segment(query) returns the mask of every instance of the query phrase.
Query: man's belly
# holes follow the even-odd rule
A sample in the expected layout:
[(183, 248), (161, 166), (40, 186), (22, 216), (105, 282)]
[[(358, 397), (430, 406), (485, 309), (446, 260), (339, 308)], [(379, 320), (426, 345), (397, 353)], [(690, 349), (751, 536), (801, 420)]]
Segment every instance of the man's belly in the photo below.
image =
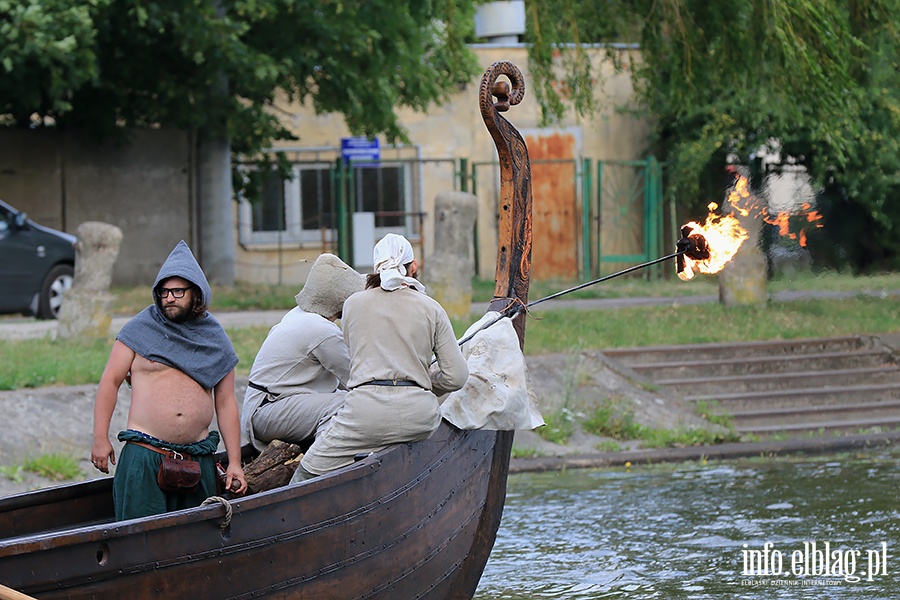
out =
[(136, 372), (132, 374), (132, 398), (127, 427), (140, 431), (169, 442), (185, 444), (201, 440), (206, 437), (214, 414), (214, 404), (211, 391), (206, 390), (182, 372), (169, 367), (162, 369), (157, 368), (150, 372)]

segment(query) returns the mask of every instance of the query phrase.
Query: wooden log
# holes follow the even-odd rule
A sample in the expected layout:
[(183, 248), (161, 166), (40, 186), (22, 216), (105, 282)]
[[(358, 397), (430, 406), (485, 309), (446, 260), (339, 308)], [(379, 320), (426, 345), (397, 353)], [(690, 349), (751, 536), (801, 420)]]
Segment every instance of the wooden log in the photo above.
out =
[(248, 493), (257, 493), (285, 485), (289, 482), (302, 456), (302, 450), (299, 445), (287, 443), (279, 440), (273, 440), (258, 457), (244, 467), (244, 473), (247, 479), (248, 487)]

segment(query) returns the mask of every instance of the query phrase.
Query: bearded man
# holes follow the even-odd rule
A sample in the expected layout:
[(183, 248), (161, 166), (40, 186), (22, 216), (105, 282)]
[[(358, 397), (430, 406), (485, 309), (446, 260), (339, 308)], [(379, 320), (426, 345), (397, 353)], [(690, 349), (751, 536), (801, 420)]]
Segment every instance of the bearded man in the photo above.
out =
[[(97, 470), (108, 474), (110, 464), (116, 465), (115, 452), (109, 438), (109, 427), (121, 384), (128, 379), (132, 395), (126, 430), (116, 436), (124, 442), (113, 484), (116, 520), (137, 518), (200, 505), (208, 497), (217, 493), (214, 455), (221, 439), (228, 455), (225, 488), (239, 494), (246, 490), (246, 480), (241, 465), (239, 412), (234, 389), (234, 368), (238, 361), (231, 342), (221, 325), (207, 310), (211, 297), (211, 289), (203, 272), (183, 239), (172, 251), (162, 266), (152, 288), (153, 303), (129, 321), (119, 332), (97, 390), (94, 411), (94, 438), (90, 457)], [(166, 491), (161, 489), (157, 477), (164, 454), (186, 455), (200, 463), (200, 481), (194, 490)], [(209, 429), (215, 415), (220, 432)]]

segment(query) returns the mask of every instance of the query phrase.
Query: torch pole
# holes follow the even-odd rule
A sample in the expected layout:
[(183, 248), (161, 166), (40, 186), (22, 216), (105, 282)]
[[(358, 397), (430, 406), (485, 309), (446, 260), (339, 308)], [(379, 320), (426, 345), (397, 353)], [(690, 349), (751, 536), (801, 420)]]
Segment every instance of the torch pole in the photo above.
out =
[(512, 319), (521, 312), (541, 303), (590, 286), (648, 267), (661, 262), (682, 256), (691, 252), (691, 250), (686, 249), (637, 265), (630, 267), (620, 271), (555, 293), (540, 299), (524, 304), (513, 305), (500, 313), (498, 317), (483, 326), (469, 335), (459, 340), (458, 344), (461, 346), (470, 340), (479, 332), (490, 327), (502, 319), (508, 317)]
[(640, 269), (645, 268), (683, 255), (688, 251), (680, 251), (637, 265), (630, 267), (618, 272), (560, 291), (545, 297), (528, 303), (524, 308), (530, 308), (538, 304), (587, 287), (633, 272)]

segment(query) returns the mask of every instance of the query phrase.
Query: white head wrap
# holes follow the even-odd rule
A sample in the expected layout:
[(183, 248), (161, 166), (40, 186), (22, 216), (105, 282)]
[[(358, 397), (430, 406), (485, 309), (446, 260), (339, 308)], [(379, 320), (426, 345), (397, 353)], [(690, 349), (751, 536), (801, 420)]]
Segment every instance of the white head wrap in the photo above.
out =
[(380, 274), (381, 288), (387, 291), (392, 291), (404, 286), (410, 287), (419, 291), (425, 293), (425, 288), (419, 281), (411, 277), (406, 277), (407, 273), (404, 266), (414, 260), (413, 250), (409, 241), (401, 235), (390, 233), (382, 238), (374, 247), (373, 256), (374, 272)]

